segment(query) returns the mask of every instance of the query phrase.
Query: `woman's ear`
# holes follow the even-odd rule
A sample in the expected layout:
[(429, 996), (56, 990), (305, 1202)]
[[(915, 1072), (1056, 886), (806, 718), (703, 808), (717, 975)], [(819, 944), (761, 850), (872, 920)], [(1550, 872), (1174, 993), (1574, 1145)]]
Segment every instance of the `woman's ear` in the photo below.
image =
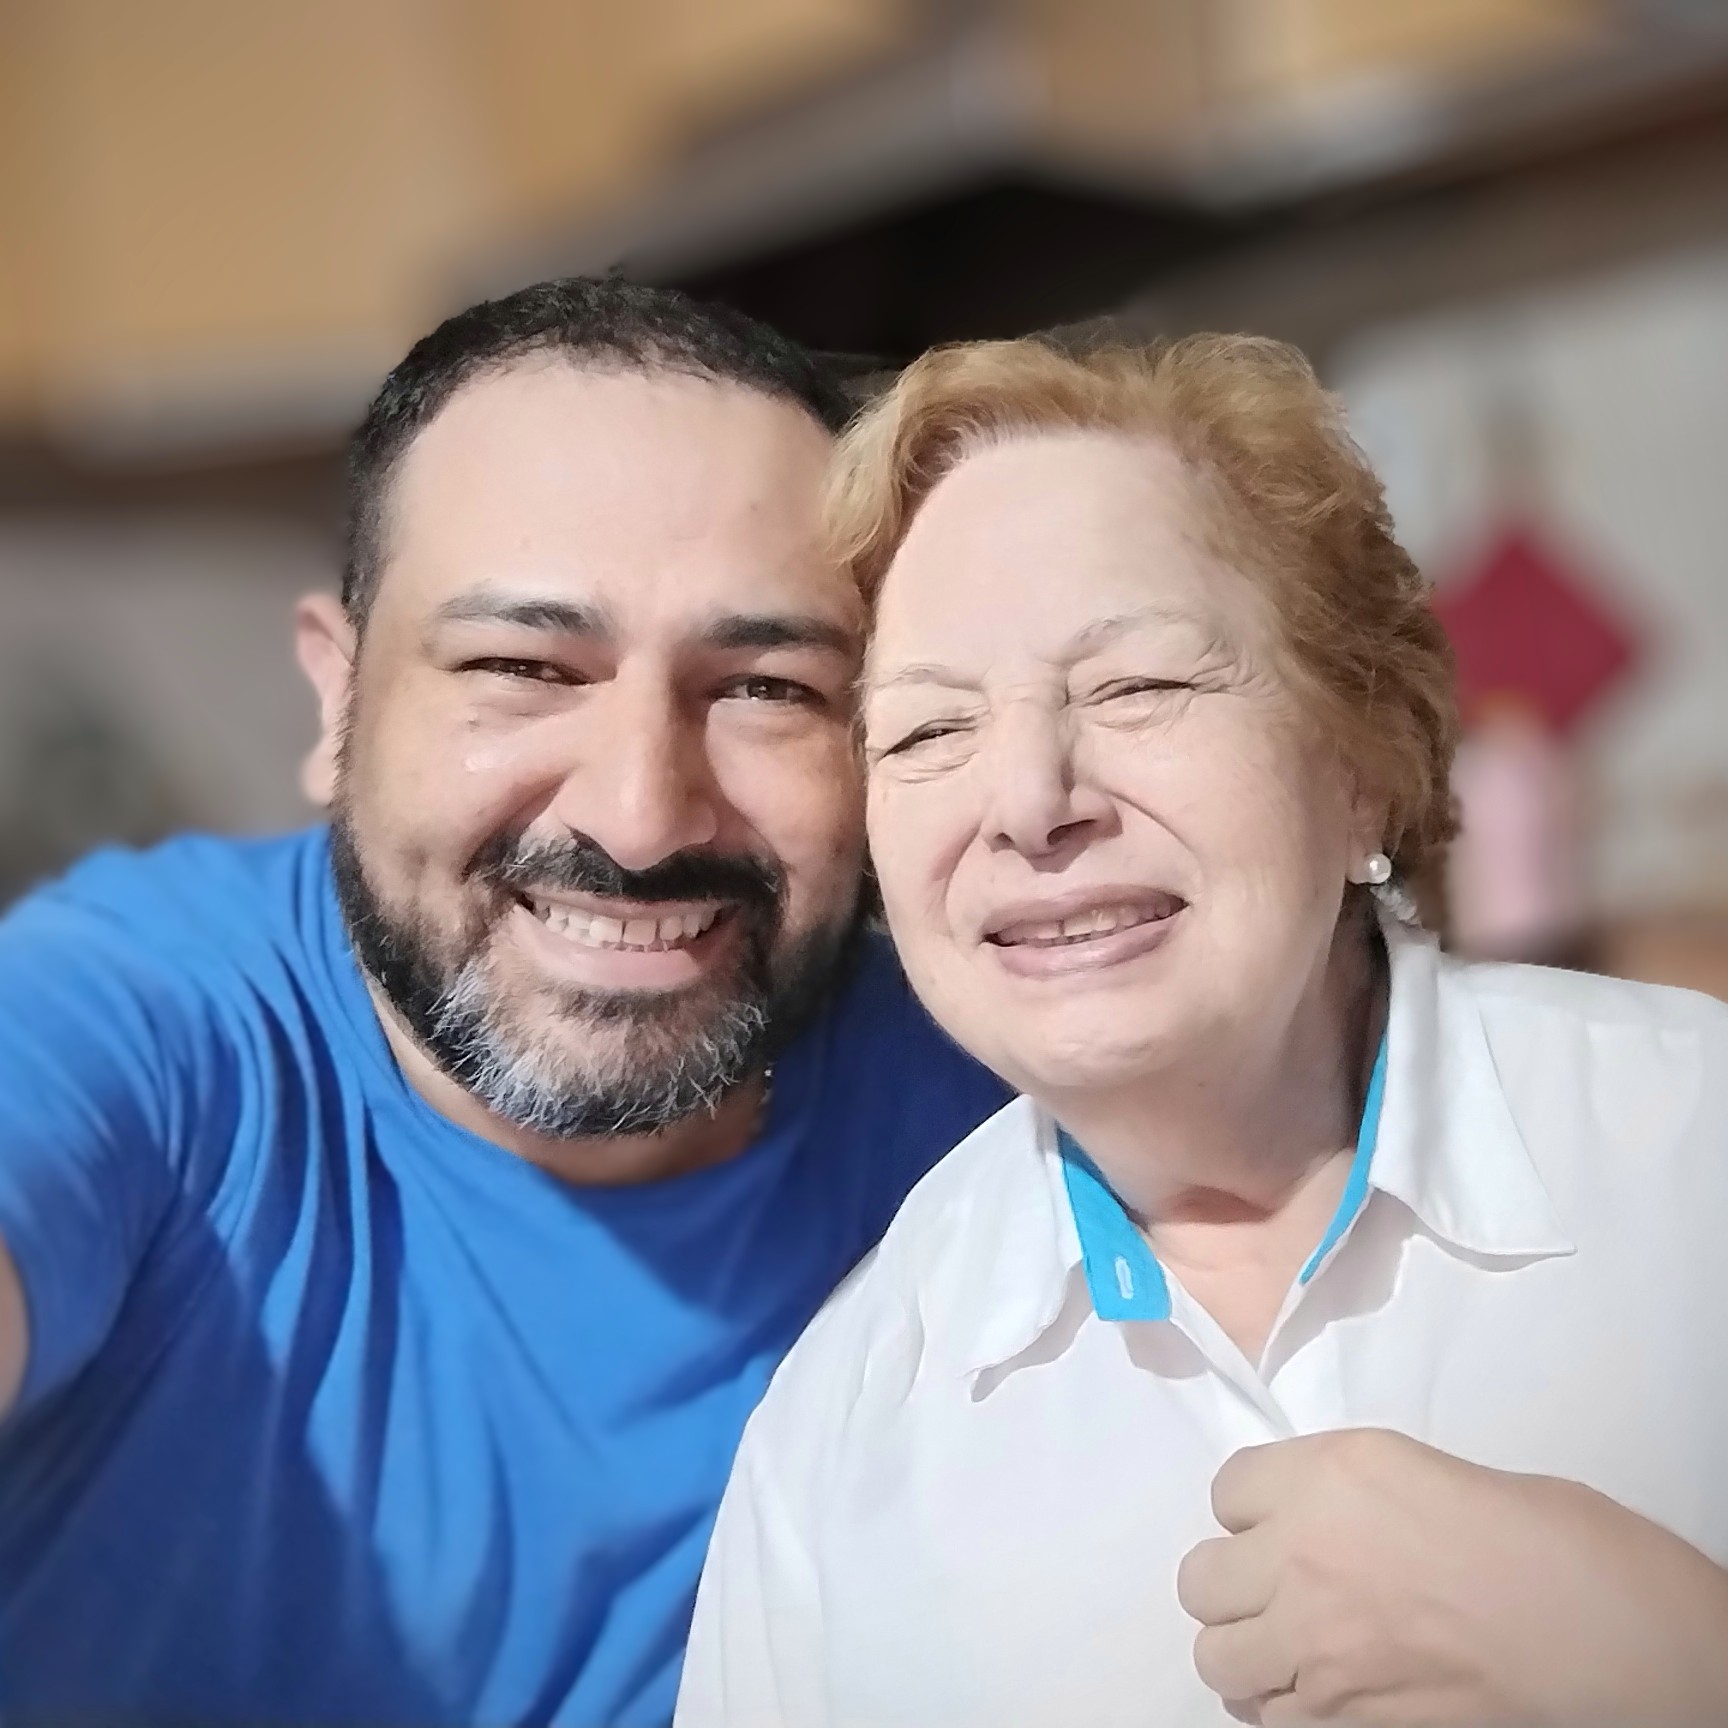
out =
[(301, 596), (295, 607), (295, 650), (298, 663), (314, 689), (319, 711), (319, 738), (300, 766), (301, 790), (312, 804), (327, 809), (334, 801), (339, 754), (351, 699), (356, 636), (339, 599), (331, 593), (315, 592)]

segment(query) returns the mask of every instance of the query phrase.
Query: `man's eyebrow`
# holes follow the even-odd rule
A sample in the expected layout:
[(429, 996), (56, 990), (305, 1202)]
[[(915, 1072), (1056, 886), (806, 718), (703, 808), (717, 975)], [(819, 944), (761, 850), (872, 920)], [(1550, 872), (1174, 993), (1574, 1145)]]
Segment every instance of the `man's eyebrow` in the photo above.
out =
[(796, 614), (729, 614), (716, 619), (700, 634), (703, 645), (724, 651), (817, 648), (851, 657), (857, 654), (860, 644), (858, 633), (825, 617)]
[(615, 634), (612, 619), (603, 607), (547, 597), (526, 596), (476, 589), (457, 595), (442, 604), (433, 615), (433, 623), (501, 623), (527, 629), (594, 638), (607, 638)]

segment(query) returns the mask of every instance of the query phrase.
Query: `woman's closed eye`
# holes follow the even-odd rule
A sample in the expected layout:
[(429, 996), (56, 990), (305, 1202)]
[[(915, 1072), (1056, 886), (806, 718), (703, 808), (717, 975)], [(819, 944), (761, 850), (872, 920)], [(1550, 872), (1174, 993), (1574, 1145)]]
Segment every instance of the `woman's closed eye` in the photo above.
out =
[(878, 760), (928, 753), (932, 747), (962, 735), (967, 729), (963, 721), (949, 719), (925, 722), (900, 736), (895, 741), (879, 747), (870, 753)]
[(1195, 685), (1186, 680), (1143, 676), (1115, 679), (1092, 692), (1091, 701), (1107, 701), (1138, 696), (1192, 691)]

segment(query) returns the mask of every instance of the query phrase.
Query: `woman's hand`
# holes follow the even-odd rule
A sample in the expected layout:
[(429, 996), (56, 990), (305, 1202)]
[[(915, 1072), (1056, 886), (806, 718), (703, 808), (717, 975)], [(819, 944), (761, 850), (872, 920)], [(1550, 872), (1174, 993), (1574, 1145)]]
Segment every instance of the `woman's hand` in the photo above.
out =
[(1213, 1507), (1228, 1535), (1199, 1544), (1183, 1561), (1176, 1584), (1183, 1607), (1203, 1624), (1194, 1649), (1199, 1676), (1244, 1718), (1274, 1728), (1296, 1723), (1527, 1725), (1693, 1728), (1728, 1723), (1728, 1574), (1682, 1540), (1578, 1483), (1485, 1469), (1391, 1432), (1363, 1429), (1300, 1438), (1237, 1452), (1214, 1478)]

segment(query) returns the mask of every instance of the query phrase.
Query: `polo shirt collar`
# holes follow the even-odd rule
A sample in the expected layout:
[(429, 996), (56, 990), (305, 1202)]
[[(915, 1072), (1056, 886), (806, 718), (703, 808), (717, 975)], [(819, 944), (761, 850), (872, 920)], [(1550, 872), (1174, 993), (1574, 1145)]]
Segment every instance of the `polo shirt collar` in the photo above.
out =
[(1383, 921), (1391, 982), (1386, 1093), (1371, 1174), (1372, 1186), (1400, 1200), (1436, 1238), (1464, 1252), (1503, 1257), (1541, 1257), (1572, 1252), (1574, 1245), (1552, 1206), (1512, 1112), (1492, 1053), (1469, 966), (1443, 956), (1433, 938), (1389, 918)]
[[(1307, 1283), (1338, 1248), (1372, 1192), (1380, 1191), (1402, 1202), (1437, 1239), (1463, 1252), (1492, 1257), (1534, 1258), (1570, 1252), (1573, 1247), (1536, 1172), (1501, 1085), (1467, 969), (1444, 957), (1432, 937), (1383, 915), (1390, 981), (1387, 1028), (1371, 1079), (1354, 1157), (1337, 1212), (1300, 1276)], [(1003, 1166), (980, 1205), (990, 1213), (968, 1237), (977, 1249), (960, 1268), (959, 1312), (972, 1315), (959, 1365), (967, 1377), (1012, 1360), (1047, 1332), (1071, 1300), (1085, 1300), (1101, 1320), (1169, 1318), (1169, 1286), (1153, 1251), (1088, 1158), (1043, 1112), (1023, 1097), (1003, 1113)]]
[(956, 1220), (955, 1233), (961, 1246), (951, 1265), (950, 1311), (958, 1317), (956, 1371), (968, 1378), (1017, 1357), (1052, 1327), (1077, 1289), (1082, 1256), (1076, 1222), (1064, 1189), (1057, 1126), (1030, 1098), (1019, 1097), (989, 1125), (999, 1143), (991, 1148), (991, 1169), (986, 1182), (972, 1184), (964, 1217)]

